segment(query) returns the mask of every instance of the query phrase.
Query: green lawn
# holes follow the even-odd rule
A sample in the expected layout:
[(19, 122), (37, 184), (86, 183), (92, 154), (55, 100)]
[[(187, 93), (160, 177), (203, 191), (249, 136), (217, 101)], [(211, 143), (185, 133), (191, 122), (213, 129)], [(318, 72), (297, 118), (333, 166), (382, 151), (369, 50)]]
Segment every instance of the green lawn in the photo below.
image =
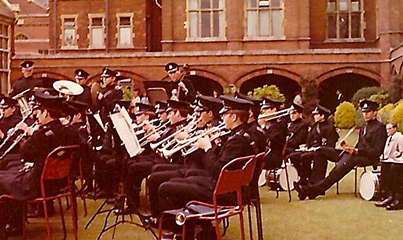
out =
[[(276, 199), (276, 194), (267, 187), (260, 187), (261, 199), (262, 203), (264, 239), (375, 239), (402, 239), (403, 231), (401, 227), (403, 223), (403, 211), (388, 211), (375, 207), (373, 202), (363, 200), (358, 196), (354, 197), (354, 172), (350, 172), (340, 183), (340, 194), (337, 196), (335, 185), (327, 191), (326, 195), (313, 200), (299, 201), (296, 192), (292, 191), (292, 202), (288, 203), (288, 195), (284, 192), (280, 192), (280, 196)], [(106, 215), (99, 215), (89, 229), (85, 230), (84, 226), (102, 202), (89, 200), (89, 215), (83, 219), (82, 205), (79, 200), (79, 239), (96, 239), (104, 221)], [(135, 226), (125, 224), (117, 228), (115, 239), (153, 239), (152, 235)], [(31, 219), (27, 227), (27, 239), (46, 239), (46, 231), (44, 219)], [(230, 229), (224, 239), (240, 239), (238, 217), (231, 219)], [(59, 215), (52, 217), (52, 227), (53, 239), (62, 239), (62, 230)], [(66, 212), (68, 239), (73, 239), (70, 214)], [(105, 234), (102, 239), (111, 239), (112, 231)], [(256, 228), (254, 224), (254, 231), (256, 240)], [(111, 218), (109, 222), (113, 222), (115, 218)], [(356, 139), (356, 134), (350, 140)], [(146, 211), (143, 205), (141, 211)], [(247, 224), (245, 224), (247, 233), (248, 233)], [(329, 164), (329, 169), (334, 165)], [(363, 173), (361, 168), (359, 174)], [(341, 135), (345, 134), (344, 130)]]

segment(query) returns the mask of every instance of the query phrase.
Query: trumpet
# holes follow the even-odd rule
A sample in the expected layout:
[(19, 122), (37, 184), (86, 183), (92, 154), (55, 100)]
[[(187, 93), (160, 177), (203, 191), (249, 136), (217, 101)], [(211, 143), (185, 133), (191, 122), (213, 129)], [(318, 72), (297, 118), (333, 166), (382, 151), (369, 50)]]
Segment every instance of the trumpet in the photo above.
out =
[(25, 117), (31, 114), (31, 107), (28, 102), (24, 94), (30, 91), (30, 89), (27, 89), (12, 97), (12, 99), (17, 100), (17, 102), (20, 108), (21, 115), (24, 117)]
[(293, 107), (288, 107), (290, 108), (285, 109), (272, 113), (264, 114), (260, 114), (258, 117), (258, 119), (261, 119), (271, 117), (275, 117), (270, 119), (270, 120), (275, 119), (286, 116), (290, 114), (291, 110), (293, 110)]
[[(187, 149), (182, 149), (182, 156), (186, 157), (187, 156), (191, 154), (199, 149), (198, 147), (193, 146), (191, 147), (190, 148), (186, 150)], [(221, 132), (221, 133), (214, 136), (209, 140), (212, 142), (221, 137), (228, 135), (231, 131), (224, 131), (226, 132)]]
[[(14, 149), (14, 147), (18, 145), (22, 139), (23, 139), (27, 136), (28, 132), (26, 131), (24, 131), (24, 132), (17, 136), (14, 141), (3, 153), (0, 157), (0, 161), (1, 160), (10, 152)], [(38, 123), (38, 121), (35, 121), (30, 127), (34, 128)]]
[(136, 125), (137, 124), (133, 124), (133, 127), (134, 129), (143, 127), (145, 124), (152, 124), (160, 120), (158, 119), (153, 119), (149, 121), (144, 121), (140, 124)]
[(15, 125), (15, 127), (14, 127), (10, 130), (9, 131), (6, 137), (0, 145), (0, 149), (4, 147), (7, 143), (16, 133), (19, 129), (17, 126), (21, 123), (25, 122), (25, 120), (26, 120), (32, 115), (33, 111), (30, 111), (29, 113), (24, 116), (22, 120)]
[(196, 124), (202, 119), (199, 119), (194, 121), (195, 120), (190, 121), (187, 125), (176, 131), (164, 139), (163, 139), (159, 142), (155, 143), (151, 143), (150, 145), (151, 149), (155, 150), (157, 148), (163, 144), (163, 143), (167, 143), (167, 141), (169, 141), (179, 133), (186, 129), (187, 128), (191, 127), (191, 130), (196, 128)]
[(170, 157), (177, 152), (185, 148), (198, 140), (198, 139), (203, 137), (209, 134), (214, 132), (223, 130), (225, 128), (225, 124), (220, 124), (219, 126), (215, 127), (213, 127), (207, 131), (201, 134), (188, 139), (185, 143), (179, 144), (175, 147), (171, 149), (164, 149), (163, 148), (162, 153), (165, 158), (169, 158)]
[(147, 138), (151, 136), (153, 134), (168, 126), (168, 124), (171, 122), (167, 121), (163, 124), (161, 124), (154, 129), (154, 130), (147, 134), (142, 138), (138, 141), (141, 142), (141, 147), (145, 146), (148, 142)]

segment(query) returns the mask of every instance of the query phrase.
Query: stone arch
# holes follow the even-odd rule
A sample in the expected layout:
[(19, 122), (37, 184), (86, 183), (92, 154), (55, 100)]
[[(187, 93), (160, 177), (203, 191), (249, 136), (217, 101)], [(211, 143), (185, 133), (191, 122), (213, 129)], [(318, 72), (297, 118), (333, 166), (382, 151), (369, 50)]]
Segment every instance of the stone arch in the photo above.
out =
[(239, 87), (239, 91), (244, 94), (246, 94), (251, 91), (255, 88), (264, 86), (265, 85), (275, 85), (279, 88), (281, 93), (285, 96), (286, 100), (286, 104), (291, 103), (296, 93), (301, 91), (301, 88), (298, 82), (301, 78), (300, 76), (296, 74), (289, 71), (269, 68), (257, 70), (239, 79), (236, 83)]
[(53, 88), (53, 82), (57, 81), (58, 80), (74, 80), (69, 77), (65, 75), (58, 73), (48, 71), (44, 71), (36, 70), (33, 75), (33, 78), (37, 78), (42, 80), (43, 82), (43, 87), (49, 88)]
[(20, 32), (16, 34), (15, 35), (15, 40), (28, 40), (29, 38), (27, 34)]
[(318, 76), (316, 78), (319, 84), (327, 79), (338, 75), (349, 74), (354, 74), (363, 76), (374, 80), (381, 84), (382, 80), (382, 78), (380, 74), (374, 71), (367, 69), (356, 67), (339, 67), (341, 68), (336, 68), (321, 74)]
[(362, 75), (355, 73), (344, 73), (336, 75), (332, 75), (328, 78), (324, 79), (320, 82), (319, 87), (320, 92), (319, 97), (320, 103), (325, 106), (334, 111), (337, 105), (338, 105), (338, 101), (336, 95), (336, 90), (339, 90), (343, 95), (345, 101), (350, 101), (356, 91), (363, 87), (381, 86), (379, 82), (375, 79)]

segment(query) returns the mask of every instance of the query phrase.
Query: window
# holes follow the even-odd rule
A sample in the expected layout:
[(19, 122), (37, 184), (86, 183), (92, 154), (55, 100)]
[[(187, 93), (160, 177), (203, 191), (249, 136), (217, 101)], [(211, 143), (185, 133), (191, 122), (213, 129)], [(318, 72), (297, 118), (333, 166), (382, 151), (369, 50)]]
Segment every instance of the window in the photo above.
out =
[(15, 37), (15, 40), (28, 40), (29, 39), (26, 35), (22, 33), (18, 33)]
[(364, 13), (362, 0), (327, 0), (327, 39), (358, 39), (363, 38), (364, 23), (363, 22), (363, 15)]
[(187, 35), (189, 39), (208, 38), (224, 38), (224, 0), (188, 0), (187, 23), (188, 28)]
[(247, 0), (247, 7), (246, 11), (247, 21), (247, 37), (262, 37), (283, 38), (283, 13), (284, 9), (283, 5), (282, 0)]
[(118, 42), (117, 47), (133, 47), (133, 14), (129, 14), (121, 13), (117, 15), (117, 36)]
[(104, 15), (94, 14), (89, 14), (89, 42), (90, 48), (105, 48), (105, 37), (104, 30), (105, 26), (104, 25)]
[(77, 48), (77, 38), (78, 40), (77, 31), (77, 23), (76, 25), (77, 20), (77, 16), (75, 15), (63, 15), (61, 16), (62, 20), (62, 48)]

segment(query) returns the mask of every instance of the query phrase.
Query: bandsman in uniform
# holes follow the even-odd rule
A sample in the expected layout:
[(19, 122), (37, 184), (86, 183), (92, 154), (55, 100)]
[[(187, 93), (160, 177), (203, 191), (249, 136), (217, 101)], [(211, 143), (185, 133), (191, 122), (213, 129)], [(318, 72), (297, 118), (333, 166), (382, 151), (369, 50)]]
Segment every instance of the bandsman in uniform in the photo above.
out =
[(12, 86), (9, 96), (12, 97), (28, 89), (32, 89), (35, 87), (41, 87), (43, 86), (43, 82), (41, 79), (37, 79), (33, 78), (34, 70), (34, 62), (30, 61), (25, 61), (21, 63), (21, 70), (23, 77), (19, 79), (16, 80)]
[(76, 83), (83, 87), (84, 90), (82, 94), (79, 95), (74, 97), (74, 100), (80, 102), (86, 103), (87, 105), (91, 106), (92, 102), (91, 101), (91, 89), (90, 87), (86, 85), (89, 74), (89, 73), (81, 69), (77, 69), (73, 72), (75, 73), (75, 79)]
[(299, 148), (300, 145), (305, 143), (307, 137), (308, 131), (308, 125), (304, 122), (302, 118), (303, 114), (303, 106), (293, 103), (291, 107), (293, 108), (290, 112), (290, 120), (291, 120), (287, 125), (287, 134), (286, 141), (284, 147), (284, 156), (288, 156), (291, 153), (295, 152), (295, 150)]
[(105, 123), (110, 112), (112, 112), (117, 102), (123, 99), (123, 93), (121, 89), (117, 84), (117, 77), (118, 73), (117, 72), (107, 68), (103, 68), (101, 76), (101, 83), (103, 83), (105, 87), (103, 88), (102, 92), (99, 92), (97, 97), (101, 111), (101, 117)]
[(167, 73), (170, 79), (175, 83), (172, 88), (176, 90), (176, 91), (175, 95), (172, 95), (171, 98), (172, 100), (185, 101), (191, 103), (195, 100), (196, 95), (196, 91), (192, 82), (183, 75), (184, 73), (180, 71), (180, 68), (178, 64), (173, 62), (169, 63), (165, 65), (165, 70)]
[(356, 166), (377, 166), (381, 154), (382, 154), (387, 136), (385, 126), (376, 119), (378, 106), (378, 103), (368, 100), (362, 100), (360, 105), (364, 119), (366, 123), (360, 128), (358, 143), (356, 147), (349, 146), (345, 141), (341, 143), (344, 151), (343, 154), (337, 164), (332, 170), (326, 178), (316, 183), (303, 186), (297, 183), (294, 184), (295, 188), (298, 192), (298, 196), (302, 201), (307, 197), (313, 199), (322, 194), (334, 184), (340, 180)]
[[(338, 135), (332, 123), (328, 121), (328, 118), (331, 114), (330, 110), (320, 105), (316, 105), (318, 106), (312, 111), (312, 116), (314, 119), (314, 123), (309, 129), (307, 139), (305, 143), (305, 148), (301, 149), (297, 152), (291, 153), (289, 157), (296, 168), (300, 177), (299, 183), (303, 185), (307, 184), (310, 178), (311, 174), (311, 164), (313, 160), (315, 155), (320, 153), (319, 149), (323, 147), (327, 147), (334, 148), (335, 144), (338, 139)], [(312, 183), (320, 180), (313, 179), (315, 180), (310, 182)]]

